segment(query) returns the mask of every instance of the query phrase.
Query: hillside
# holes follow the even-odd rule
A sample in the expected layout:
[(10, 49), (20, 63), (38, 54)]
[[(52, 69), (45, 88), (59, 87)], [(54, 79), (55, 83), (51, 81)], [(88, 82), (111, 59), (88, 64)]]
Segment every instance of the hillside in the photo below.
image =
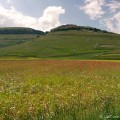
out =
[(79, 26), (71, 24), (65, 24), (67, 25), (62, 25), (58, 27), (51, 30), (51, 32), (63, 31), (72, 30), (78, 30), (84, 32), (95, 32), (106, 33), (110, 33), (104, 30), (102, 30), (95, 28), (87, 26)]
[(9, 27), (7, 28), (0, 28), (0, 49), (3, 48), (4, 48), (20, 44), (27, 42), (41, 36), (42, 35), (46, 34), (44, 32), (35, 30), (30, 28), (25, 28), (13, 27)]
[(37, 58), (54, 59), (120, 59), (120, 35), (111, 33), (93, 32), (86, 31), (72, 30), (66, 30), (68, 31), (51, 32), (43, 36), (39, 37), (36, 36), (35, 38), (23, 43), (3, 48), (0, 48), (0, 56), (3, 57), (33, 57)]
[(26, 42), (31, 41), (31, 40), (35, 39), (41, 35), (36, 34), (38, 35), (34, 34), (0, 34), (0, 49), (5, 48), (16, 45), (25, 43)]
[(4, 28), (0, 28), (0, 34), (38, 34), (43, 35), (44, 33), (44, 32), (36, 30), (30, 28), (18, 27), (8, 27)]

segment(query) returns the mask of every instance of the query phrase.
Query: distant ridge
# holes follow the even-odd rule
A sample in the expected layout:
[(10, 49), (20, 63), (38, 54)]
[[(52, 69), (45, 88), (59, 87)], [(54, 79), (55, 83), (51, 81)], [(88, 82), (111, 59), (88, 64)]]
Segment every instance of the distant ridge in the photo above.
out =
[(110, 33), (108, 31), (102, 30), (95, 28), (87, 26), (79, 26), (72, 24), (65, 24), (67, 25), (62, 25), (58, 27), (51, 29), (51, 32), (63, 31), (70, 30), (78, 30), (82, 31), (95, 32), (106, 33)]
[(19, 27), (7, 27), (3, 28), (0, 28), (0, 34), (37, 34), (41, 35), (45, 34), (43, 31), (35, 30), (31, 28)]

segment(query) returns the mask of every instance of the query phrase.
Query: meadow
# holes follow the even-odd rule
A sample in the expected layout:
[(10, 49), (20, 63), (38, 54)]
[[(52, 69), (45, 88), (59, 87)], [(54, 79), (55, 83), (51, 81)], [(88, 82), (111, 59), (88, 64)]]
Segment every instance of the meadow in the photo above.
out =
[(120, 118), (120, 62), (112, 61), (91, 61), (69, 60), (0, 60), (0, 120), (109, 120), (119, 120)]

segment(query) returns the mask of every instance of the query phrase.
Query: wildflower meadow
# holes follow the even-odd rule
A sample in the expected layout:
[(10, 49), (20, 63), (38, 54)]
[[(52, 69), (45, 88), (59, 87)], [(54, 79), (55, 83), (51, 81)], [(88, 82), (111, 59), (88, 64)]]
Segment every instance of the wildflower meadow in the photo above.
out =
[(120, 62), (112, 61), (90, 61), (68, 60), (7, 60), (5, 61), (1, 60), (0, 63), (0, 120), (109, 120), (120, 120)]

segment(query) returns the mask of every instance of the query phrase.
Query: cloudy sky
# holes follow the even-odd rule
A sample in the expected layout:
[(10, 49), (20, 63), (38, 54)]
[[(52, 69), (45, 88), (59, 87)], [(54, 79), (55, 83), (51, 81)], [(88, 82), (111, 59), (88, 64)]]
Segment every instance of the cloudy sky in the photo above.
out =
[(115, 32), (120, 34), (120, 0), (0, 0), (0, 27), (28, 27), (40, 30), (47, 31), (62, 24), (75, 24), (83, 26), (90, 26)]

